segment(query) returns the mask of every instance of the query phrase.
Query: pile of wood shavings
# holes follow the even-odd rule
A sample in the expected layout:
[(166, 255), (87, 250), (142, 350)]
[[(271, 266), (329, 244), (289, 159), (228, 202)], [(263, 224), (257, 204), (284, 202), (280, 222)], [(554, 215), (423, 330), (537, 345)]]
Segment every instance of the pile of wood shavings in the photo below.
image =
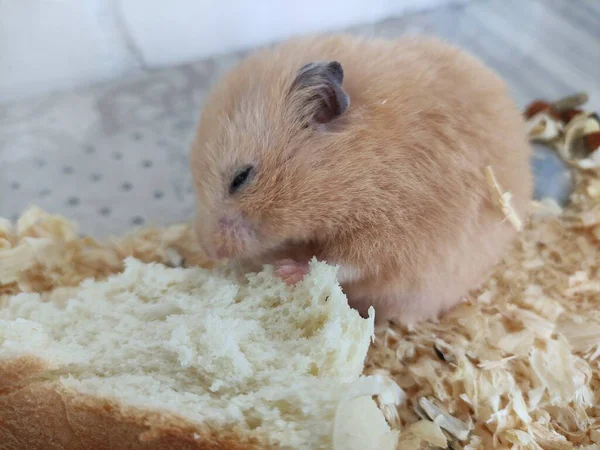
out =
[[(412, 329), (389, 327), (379, 329), (367, 361), (366, 372), (391, 375), (407, 394), (407, 401), (397, 409), (384, 410), (392, 425), (401, 430), (398, 448), (403, 450), (425, 448), (481, 449), (504, 448), (527, 449), (600, 449), (600, 410), (595, 406), (600, 390), (600, 171), (595, 163), (595, 153), (573, 155), (566, 144), (559, 118), (542, 112), (528, 118), (532, 139), (541, 140), (554, 147), (574, 167), (577, 185), (569, 206), (564, 211), (552, 202), (536, 203), (536, 214), (526, 223), (513, 216), (508, 195), (496, 184), (491, 167), (486, 173), (499, 208), (514, 226), (523, 229), (520, 239), (486, 284), (465, 303), (436, 322), (425, 322)], [(33, 207), (15, 224), (0, 219), (0, 301), (18, 292), (40, 292), (53, 301), (64, 299), (84, 278), (93, 277), (99, 279), (120, 271), (124, 257), (133, 256), (145, 262), (155, 261), (171, 265), (208, 265), (194, 242), (192, 229), (186, 224), (159, 229), (141, 229), (127, 236), (100, 243), (79, 235), (74, 224)], [(542, 125), (558, 131), (539, 136)]]
[(14, 225), (6, 219), (0, 219), (0, 305), (7, 296), (23, 292), (38, 292), (54, 298), (60, 295), (68, 296), (69, 290), (75, 288), (86, 278), (102, 279), (123, 269), (123, 262), (126, 257), (132, 256), (144, 262), (160, 262), (170, 266), (192, 265), (210, 268), (211, 266), (196, 243), (190, 226), (186, 224), (172, 226), (164, 228), (147, 228), (138, 230), (128, 235), (103, 242), (99, 242), (89, 237), (80, 237), (76, 224), (59, 215), (52, 215), (34, 206), (27, 210)]
[[(407, 403), (387, 415), (401, 431), (399, 449), (429, 448), (480, 449), (506, 448), (525, 449), (600, 449), (600, 411), (597, 406), (600, 389), (600, 170), (595, 162), (600, 148), (589, 148), (587, 152), (574, 152), (562, 130), (569, 129), (560, 119), (543, 113), (546, 127), (560, 131), (540, 138), (539, 116), (526, 117), (532, 140), (545, 142), (563, 156), (575, 171), (576, 187), (569, 205), (564, 211), (553, 201), (536, 202), (534, 216), (526, 224), (518, 242), (483, 287), (475, 292), (467, 302), (449, 313), (437, 323), (427, 322), (410, 329), (391, 327), (378, 330), (376, 341), (370, 353), (367, 372), (390, 374), (407, 393)], [(589, 113), (578, 112), (569, 116), (580, 121), (590, 117)], [(508, 221), (512, 212), (504, 210)], [(585, 129), (595, 132), (591, 125)]]

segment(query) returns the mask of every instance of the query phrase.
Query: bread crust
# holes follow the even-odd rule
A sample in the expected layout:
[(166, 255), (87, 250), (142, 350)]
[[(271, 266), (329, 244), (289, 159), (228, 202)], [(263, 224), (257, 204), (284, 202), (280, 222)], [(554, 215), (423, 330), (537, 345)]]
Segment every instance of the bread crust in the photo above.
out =
[(239, 429), (217, 429), (191, 423), (184, 418), (135, 408), (127, 408), (115, 401), (83, 395), (65, 388), (59, 380), (48, 381), (34, 375), (41, 375), (46, 363), (34, 358), (21, 358), (0, 363), (0, 450), (148, 450), (251, 450), (280, 448), (262, 443), (259, 438)]
[(6, 391), (15, 386), (21, 386), (25, 384), (37, 374), (49, 369), (48, 364), (42, 359), (34, 357), (19, 357), (19, 358), (2, 361), (0, 363), (0, 393)]

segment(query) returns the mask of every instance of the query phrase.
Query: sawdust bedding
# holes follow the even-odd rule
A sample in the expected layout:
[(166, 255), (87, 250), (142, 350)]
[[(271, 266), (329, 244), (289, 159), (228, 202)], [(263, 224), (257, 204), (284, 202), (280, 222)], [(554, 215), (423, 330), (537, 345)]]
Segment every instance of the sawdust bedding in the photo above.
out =
[[(437, 322), (422, 323), (413, 329), (392, 326), (379, 329), (367, 361), (366, 372), (391, 375), (406, 392), (406, 402), (395, 410), (384, 411), (393, 427), (401, 430), (398, 449), (442, 447), (469, 449), (513, 448), (532, 449), (600, 449), (600, 411), (596, 405), (600, 390), (600, 122), (597, 115), (578, 109), (587, 99), (580, 95), (551, 103), (535, 101), (524, 111), (531, 139), (547, 143), (571, 165), (576, 179), (576, 188), (565, 210), (549, 200), (536, 203), (534, 216), (523, 224), (510, 208), (510, 193), (503, 193), (495, 181), (492, 168), (486, 169), (493, 197), (508, 221), (523, 231), (519, 240), (484, 286), (472, 294), (467, 301)], [(0, 306), (10, 296), (20, 292), (41, 292), (46, 299), (59, 302), (66, 299), (82, 280), (89, 277), (102, 278), (121, 270), (124, 257), (133, 256), (145, 262), (160, 262), (173, 266), (208, 265), (195, 245), (191, 228), (187, 225), (142, 229), (102, 243), (79, 235), (75, 224), (32, 206), (15, 224), (0, 218)]]

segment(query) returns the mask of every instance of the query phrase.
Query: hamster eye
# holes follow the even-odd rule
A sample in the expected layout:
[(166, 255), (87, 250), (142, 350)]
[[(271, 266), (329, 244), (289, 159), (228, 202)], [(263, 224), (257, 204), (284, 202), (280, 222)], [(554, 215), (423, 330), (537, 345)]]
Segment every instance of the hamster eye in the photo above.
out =
[(231, 182), (229, 188), (229, 194), (233, 194), (239, 190), (239, 188), (243, 186), (248, 180), (253, 170), (253, 166), (248, 165), (241, 169), (236, 173)]

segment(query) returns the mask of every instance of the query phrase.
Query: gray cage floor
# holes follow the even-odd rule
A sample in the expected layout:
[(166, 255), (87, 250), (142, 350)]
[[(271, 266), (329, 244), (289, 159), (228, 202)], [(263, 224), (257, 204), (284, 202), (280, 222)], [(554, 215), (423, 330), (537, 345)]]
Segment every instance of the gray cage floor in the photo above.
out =
[[(188, 164), (188, 149), (202, 102), (210, 85), (228, 68), (244, 55), (237, 54), (154, 72), (74, 92), (57, 94), (28, 101), (0, 106), (0, 216), (14, 218), (30, 205), (35, 204), (50, 212), (62, 214), (79, 222), (83, 232), (100, 237), (123, 233), (138, 225), (161, 225), (189, 220), (193, 215), (193, 196)], [(600, 65), (600, 2), (593, 0), (529, 0), (476, 0), (464, 6), (444, 8), (353, 29), (357, 34), (392, 36), (417, 32), (434, 33), (463, 46), (475, 53), (505, 77), (521, 106), (535, 97), (551, 98), (585, 89), (591, 94), (591, 106), (598, 110)]]

